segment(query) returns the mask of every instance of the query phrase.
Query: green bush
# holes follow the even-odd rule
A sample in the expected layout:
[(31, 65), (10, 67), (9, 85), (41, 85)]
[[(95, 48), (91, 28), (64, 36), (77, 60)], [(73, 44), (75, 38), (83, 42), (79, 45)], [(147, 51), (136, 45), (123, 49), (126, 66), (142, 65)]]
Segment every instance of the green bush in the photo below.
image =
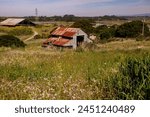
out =
[(81, 20), (77, 21), (71, 26), (75, 28), (80, 28), (88, 34), (91, 34), (92, 33), (94, 29), (91, 23), (93, 23), (89, 20)]
[(9, 34), (17, 36), (28, 35), (34, 34), (33, 33), (33, 32), (31, 28), (25, 27), (17, 27), (13, 28), (13, 29), (9, 31)]
[(4, 35), (0, 36), (0, 47), (24, 47), (27, 45), (25, 44), (21, 41), (21, 40), (14, 36), (10, 35)]
[(104, 31), (102, 34), (101, 32), (100, 39), (105, 40), (109, 39), (111, 36), (111, 32), (110, 34), (109, 30)]
[(100, 34), (105, 30), (109, 28), (105, 25), (101, 25), (99, 26), (94, 29), (94, 33), (99, 34)]
[(100, 38), (102, 41), (106, 41), (107, 43), (108, 39), (109, 39), (115, 36), (116, 31), (116, 27), (114, 26), (110, 26), (112, 27), (106, 27), (102, 29), (100, 34)]
[(143, 99), (150, 99), (150, 56), (145, 56), (141, 58), (130, 58), (130, 57), (125, 60), (125, 64), (124, 62), (120, 67), (120, 74), (115, 77), (113, 84), (114, 84), (114, 88), (117, 99), (132, 99), (136, 100)]
[[(124, 24), (120, 26), (119, 26), (116, 32), (116, 36), (119, 37), (124, 37), (124, 38), (128, 37), (133, 38), (138, 36), (142, 34), (143, 24), (143, 22), (141, 21), (131, 21), (133, 22), (129, 22)], [(150, 34), (148, 26), (145, 24), (144, 25), (144, 36), (149, 36)]]

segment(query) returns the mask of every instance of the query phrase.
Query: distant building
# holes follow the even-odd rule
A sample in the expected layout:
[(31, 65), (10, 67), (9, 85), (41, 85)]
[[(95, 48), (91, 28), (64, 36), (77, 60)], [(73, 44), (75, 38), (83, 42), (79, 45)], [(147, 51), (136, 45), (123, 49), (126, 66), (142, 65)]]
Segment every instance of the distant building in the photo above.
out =
[(92, 42), (90, 41), (92, 40), (88, 39), (88, 35), (79, 28), (71, 28), (59, 27), (51, 33), (51, 38), (47, 39), (43, 44), (43, 46), (48, 46), (52, 45), (62, 47), (73, 47), (75, 49), (79, 46), (84, 42)]
[(7, 26), (11, 27), (20, 26), (34, 26), (36, 25), (32, 22), (26, 19), (20, 18), (9, 18), (5, 20), (0, 23), (1, 26)]

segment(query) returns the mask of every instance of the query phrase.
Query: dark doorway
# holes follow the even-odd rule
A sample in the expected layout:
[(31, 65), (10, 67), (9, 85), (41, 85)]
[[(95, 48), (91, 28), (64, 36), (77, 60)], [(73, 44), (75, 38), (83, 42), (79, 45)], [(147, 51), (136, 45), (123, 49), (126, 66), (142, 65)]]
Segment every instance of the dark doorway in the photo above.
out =
[(84, 36), (77, 36), (77, 46), (80, 46), (84, 41)]

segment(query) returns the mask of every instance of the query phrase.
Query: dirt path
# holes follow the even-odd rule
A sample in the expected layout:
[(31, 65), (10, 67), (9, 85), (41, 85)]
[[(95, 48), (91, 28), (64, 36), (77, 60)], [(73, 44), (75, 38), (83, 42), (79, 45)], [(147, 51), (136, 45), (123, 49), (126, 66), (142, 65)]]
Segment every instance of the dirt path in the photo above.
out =
[(28, 41), (32, 39), (37, 35), (38, 35), (38, 32), (37, 32), (34, 30), (33, 29), (34, 33), (31, 37), (27, 38), (24, 42)]

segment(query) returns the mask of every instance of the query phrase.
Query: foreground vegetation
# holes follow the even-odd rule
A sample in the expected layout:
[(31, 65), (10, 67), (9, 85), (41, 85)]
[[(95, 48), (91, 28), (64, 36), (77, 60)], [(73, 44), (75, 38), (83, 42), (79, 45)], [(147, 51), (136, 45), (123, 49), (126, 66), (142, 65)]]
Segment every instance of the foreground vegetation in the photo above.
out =
[(137, 42), (135, 41), (113, 42), (105, 44), (100, 44), (96, 50), (92, 51), (76, 51), (70, 50), (48, 49), (40, 48), (41, 40), (27, 42), (28, 46), (24, 49), (0, 48), (0, 99), (150, 99), (149, 93), (150, 87), (150, 69), (149, 65), (150, 53), (150, 42), (148, 41)]

